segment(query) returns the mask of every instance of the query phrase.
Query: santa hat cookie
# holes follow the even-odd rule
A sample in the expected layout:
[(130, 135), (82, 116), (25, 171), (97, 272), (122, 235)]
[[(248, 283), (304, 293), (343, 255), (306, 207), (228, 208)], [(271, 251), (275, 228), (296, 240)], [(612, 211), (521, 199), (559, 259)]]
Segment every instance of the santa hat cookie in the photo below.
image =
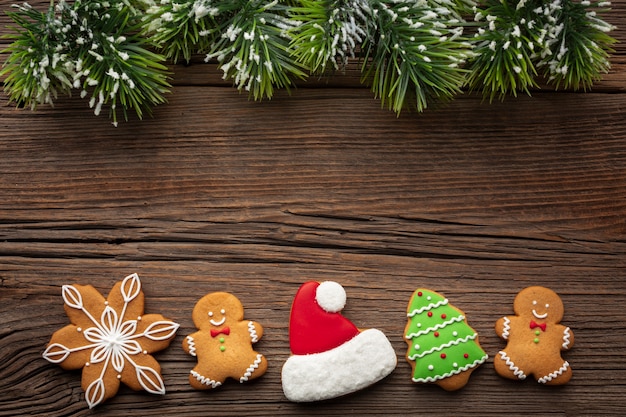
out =
[(397, 357), (389, 341), (383, 333), (376, 329), (359, 330), (355, 325), (340, 313), (346, 303), (346, 294), (344, 288), (336, 282), (328, 281), (320, 283), (311, 280), (301, 286), (294, 299), (291, 312), (289, 334), (292, 354), (282, 368), (282, 384), (285, 395), (289, 400), (296, 402), (309, 402), (330, 399), (357, 391), (375, 383), (390, 374), (396, 367)]

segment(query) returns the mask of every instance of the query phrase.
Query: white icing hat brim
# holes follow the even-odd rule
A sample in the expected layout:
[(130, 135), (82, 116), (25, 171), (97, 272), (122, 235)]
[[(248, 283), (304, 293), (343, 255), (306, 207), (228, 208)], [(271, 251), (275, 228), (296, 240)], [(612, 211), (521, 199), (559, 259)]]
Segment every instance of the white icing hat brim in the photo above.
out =
[(347, 342), (335, 348), (325, 352), (307, 355), (293, 355), (287, 360), (282, 369), (282, 383), (284, 394), (291, 402), (307, 402), (323, 400), (339, 397), (362, 389), (382, 379), (391, 373), (396, 368), (397, 360), (395, 352), (389, 341), (381, 331), (376, 329), (369, 329), (362, 332)]

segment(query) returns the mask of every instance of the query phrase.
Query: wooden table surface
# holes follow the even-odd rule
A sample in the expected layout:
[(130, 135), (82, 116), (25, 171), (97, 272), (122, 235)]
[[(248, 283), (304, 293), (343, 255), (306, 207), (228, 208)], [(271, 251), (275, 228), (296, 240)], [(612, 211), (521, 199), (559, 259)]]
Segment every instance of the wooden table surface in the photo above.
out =
[[(176, 66), (169, 103), (156, 108), (152, 119), (122, 123), (115, 129), (105, 116), (96, 118), (81, 99), (60, 99), (54, 108), (18, 109), (0, 93), (0, 416), (26, 415), (179, 416), (216, 415), (416, 415), (537, 416), (626, 415), (626, 23), (626, 0), (616, 0), (607, 20), (618, 26), (612, 71), (587, 94), (545, 89), (490, 105), (471, 93), (422, 114), (387, 112), (359, 82), (356, 72), (302, 84), (289, 95), (282, 90), (270, 101), (254, 102), (221, 80), (221, 73), (209, 65)], [(146, 297), (146, 312), (160, 313), (181, 324), (172, 346), (155, 355), (161, 364), (167, 395), (157, 396), (122, 387), (116, 397), (88, 411), (78, 372), (65, 371), (41, 357), (53, 332), (68, 324), (60, 291), (63, 284), (91, 284), (106, 295), (114, 283), (134, 272), (139, 273)], [(389, 377), (364, 391), (328, 402), (304, 405), (289, 402), (281, 392), (281, 366), (289, 356), (288, 325), (291, 303), (298, 286), (308, 280), (335, 280), (346, 288), (348, 299), (344, 314), (361, 328), (378, 328), (388, 336), (398, 356), (398, 367)], [(504, 345), (493, 330), (496, 319), (511, 314), (514, 295), (527, 285), (549, 286), (561, 295), (566, 309), (563, 321), (577, 337), (573, 349), (562, 354), (572, 365), (574, 378), (563, 387), (544, 387), (532, 381), (512, 382), (495, 375), (492, 359)], [(412, 292), (422, 286), (444, 293), (451, 303), (465, 311), (490, 359), (473, 374), (466, 388), (450, 394), (435, 386), (411, 384), (403, 334), (406, 306)], [(190, 312), (202, 294), (227, 290), (241, 298), (248, 318), (262, 323), (266, 333), (255, 348), (270, 360), (265, 376), (244, 386), (232, 381), (211, 392), (193, 390), (187, 379), (196, 361), (181, 349), (183, 337), (195, 331)], [(0, 16), (2, 34), (9, 19)]]

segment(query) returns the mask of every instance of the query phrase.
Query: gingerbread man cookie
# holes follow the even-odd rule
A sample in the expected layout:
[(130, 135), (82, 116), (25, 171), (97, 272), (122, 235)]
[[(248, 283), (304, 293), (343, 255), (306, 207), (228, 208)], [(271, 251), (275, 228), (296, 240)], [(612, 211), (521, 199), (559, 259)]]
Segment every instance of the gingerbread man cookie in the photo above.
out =
[(263, 328), (258, 322), (244, 320), (244, 309), (239, 299), (230, 293), (222, 292), (216, 292), (207, 295), (200, 299), (193, 309), (192, 318), (199, 331), (187, 336), (183, 342), (183, 349), (188, 353), (198, 359), (198, 364), (190, 373), (189, 380), (192, 387), (199, 390), (216, 388), (222, 385), (227, 378), (237, 379), (241, 383), (257, 378), (264, 374), (267, 368), (267, 360), (263, 355), (253, 350), (252, 345), (258, 341), (263, 335)]
[(564, 312), (562, 300), (555, 292), (545, 287), (534, 286), (526, 288), (519, 292), (514, 301), (514, 310), (516, 315), (500, 318), (496, 323), (495, 329), (498, 336), (507, 341), (507, 345), (494, 360), (495, 369), (498, 374), (506, 378), (523, 380), (529, 375), (533, 375), (538, 382), (547, 385), (559, 385), (567, 383), (571, 379), (572, 371), (569, 363), (561, 357), (561, 351), (570, 349), (574, 342), (574, 336), (570, 328), (559, 324)]

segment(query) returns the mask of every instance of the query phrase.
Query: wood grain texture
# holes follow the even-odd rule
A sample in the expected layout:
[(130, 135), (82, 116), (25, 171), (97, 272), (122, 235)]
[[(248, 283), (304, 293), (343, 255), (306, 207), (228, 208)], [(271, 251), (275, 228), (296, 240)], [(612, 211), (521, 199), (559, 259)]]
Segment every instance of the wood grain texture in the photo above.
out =
[[(123, 123), (115, 129), (105, 117), (96, 118), (80, 99), (61, 99), (54, 108), (44, 107), (35, 112), (16, 108), (0, 93), (0, 416), (85, 416), (310, 415), (625, 416), (626, 274), (626, 148), (625, 33), (622, 27), (609, 87), (585, 94), (545, 91), (489, 105), (470, 93), (422, 114), (396, 115), (380, 108), (378, 101), (349, 74), (327, 86), (320, 83), (277, 94), (271, 101), (254, 102), (223, 83), (214, 68), (203, 79), (198, 66), (177, 69), (175, 87), (167, 104), (157, 107), (153, 119)], [(160, 313), (182, 325), (170, 348), (155, 355), (162, 365), (167, 395), (155, 396), (122, 388), (116, 397), (88, 411), (77, 372), (66, 372), (40, 357), (53, 332), (67, 324), (60, 293), (62, 284), (91, 284), (106, 295), (114, 283), (134, 271), (140, 275), (146, 297), (146, 312)], [(387, 334), (399, 358), (397, 370), (384, 381), (349, 397), (311, 405), (292, 404), (282, 396), (279, 369), (290, 354), (287, 328), (291, 302), (299, 285), (308, 279), (340, 281), (349, 295), (345, 315), (362, 328), (377, 327)], [(514, 294), (528, 285), (546, 285), (561, 294), (566, 307), (563, 323), (574, 329), (576, 345), (564, 355), (575, 371), (567, 386), (552, 388), (504, 380), (493, 372), (493, 358), (504, 345), (492, 329), (498, 318), (511, 313)], [(491, 359), (474, 373), (465, 389), (451, 394), (434, 386), (412, 385), (403, 334), (406, 305), (413, 290), (421, 285), (443, 293), (466, 314)], [(265, 336), (255, 347), (269, 358), (268, 373), (250, 384), (229, 383), (211, 393), (192, 390), (186, 378), (196, 362), (181, 349), (183, 337), (195, 331), (190, 312), (202, 294), (222, 290), (236, 294), (246, 306), (246, 317), (264, 324)], [(626, 17), (625, 1), (614, 2), (615, 22)]]

